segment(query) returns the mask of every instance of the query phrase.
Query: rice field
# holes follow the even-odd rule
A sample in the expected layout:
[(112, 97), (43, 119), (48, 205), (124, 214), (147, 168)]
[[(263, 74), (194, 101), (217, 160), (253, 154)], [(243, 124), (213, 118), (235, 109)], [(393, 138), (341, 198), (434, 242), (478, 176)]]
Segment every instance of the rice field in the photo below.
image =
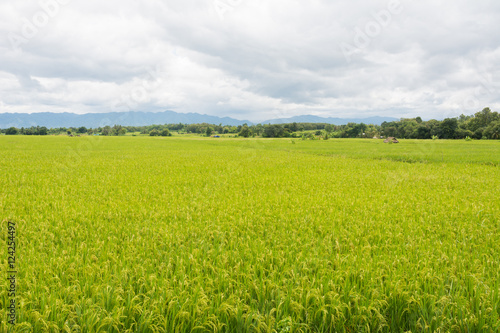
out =
[(8, 323), (8, 279), (0, 279), (0, 332), (417, 332), (500, 332), (500, 141), (433, 141), (403, 140), (398, 144), (383, 144), (381, 140), (354, 139), (318, 141), (279, 139), (237, 139), (137, 137), (54, 137), (0, 136), (0, 236), (2, 240), (1, 272), (8, 272), (7, 254), (8, 220), (16, 223), (17, 306), (15, 327)]

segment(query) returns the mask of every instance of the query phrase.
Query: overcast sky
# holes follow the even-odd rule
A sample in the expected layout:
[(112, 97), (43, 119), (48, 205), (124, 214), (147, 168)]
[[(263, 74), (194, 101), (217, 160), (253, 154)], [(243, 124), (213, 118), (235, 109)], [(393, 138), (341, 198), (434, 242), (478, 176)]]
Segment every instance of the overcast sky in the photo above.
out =
[(0, 112), (61, 112), (160, 111), (195, 112), (255, 121), (305, 114), (336, 117), (357, 117), (380, 116), (442, 118), (477, 112), (487, 106), (499, 111), (500, 49), (500, 1), (496, 0), (382, 0), (339, 1), (335, 0), (196, 0), (119, 0), (70, 0), (14, 1), (0, 0)]

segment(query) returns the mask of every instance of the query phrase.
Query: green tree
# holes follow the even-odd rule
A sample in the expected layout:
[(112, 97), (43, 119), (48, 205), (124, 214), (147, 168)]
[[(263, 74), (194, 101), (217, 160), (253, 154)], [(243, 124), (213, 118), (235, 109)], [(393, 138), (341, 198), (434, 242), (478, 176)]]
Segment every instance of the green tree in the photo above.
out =
[(171, 136), (171, 134), (168, 128), (163, 129), (160, 133), (160, 135), (164, 137)]
[(463, 139), (468, 137), (472, 138), (474, 135), (474, 133), (472, 131), (461, 128), (458, 128), (455, 132), (455, 138), (459, 139)]
[(284, 128), (280, 125), (276, 124), (272, 125), (268, 124), (270, 125), (265, 125), (263, 131), (263, 137), (273, 138), (276, 137), (283, 137), (284, 135)]
[(364, 133), (367, 127), (366, 125), (362, 123), (358, 124), (354, 123), (348, 123), (345, 130), (345, 136), (349, 137), (350, 138), (362, 137), (362, 133)]
[(109, 126), (104, 126), (106, 127), (102, 128), (101, 134), (105, 136), (107, 136), (111, 134), (111, 127)]
[(249, 137), (252, 135), (252, 132), (246, 124), (242, 126), (241, 130), (238, 135), (242, 137), (248, 138)]
[(46, 135), (48, 134), (48, 130), (47, 127), (43, 126), (41, 127), (37, 127), (37, 135)]
[(17, 135), (18, 133), (18, 129), (14, 127), (11, 127), (7, 129), (5, 133), (7, 135)]
[(441, 123), (440, 127), (442, 136), (440, 137), (446, 139), (451, 139), (455, 138), (455, 132), (458, 127), (458, 122), (456, 118), (445, 118)]
[(478, 131), (479, 129), (483, 129), (487, 127), (490, 123), (495, 121), (500, 120), (500, 114), (496, 112), (492, 112), (489, 108), (485, 108), (481, 111), (476, 113), (473, 118), (469, 119), (467, 122), (467, 129), (468, 129), (474, 132)]
[(150, 131), (149, 134), (151, 136), (159, 136), (160, 134), (158, 130), (156, 129), (154, 129)]
[(473, 138), (478, 139), (482, 139), (484, 130), (484, 128), (479, 128), (473, 132), (474, 134), (473, 133)]
[(126, 129), (120, 125), (114, 125), (112, 129), (111, 130), (111, 135), (117, 136), (121, 136), (126, 134)]
[(483, 135), (490, 139), (499, 139), (500, 137), (500, 121), (495, 121), (491, 123), (484, 129)]
[(430, 128), (422, 124), (420, 124), (416, 129), (416, 138), (421, 139), (430, 139), (431, 137), (431, 133)]
[(209, 137), (211, 136), (213, 132), (213, 128), (209, 126), (206, 128), (205, 134), (208, 138)]

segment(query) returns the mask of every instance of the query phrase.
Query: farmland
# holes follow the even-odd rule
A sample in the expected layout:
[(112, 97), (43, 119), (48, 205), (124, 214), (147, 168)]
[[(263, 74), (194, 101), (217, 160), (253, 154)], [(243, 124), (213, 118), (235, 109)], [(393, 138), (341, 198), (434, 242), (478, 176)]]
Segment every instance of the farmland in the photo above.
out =
[[(381, 140), (351, 139), (320, 140), (147, 137), (50, 137), (0, 136), (0, 211), (2, 244), (7, 242), (7, 221), (17, 224), (17, 324), (12, 331), (27, 332), (382, 332), (472, 332), (500, 330), (500, 147), (499, 141), (402, 140), (400, 144), (383, 144)], [(3, 276), (0, 280), (0, 332), (7, 331), (8, 282)], [(7, 271), (7, 246), (2, 245), (1, 271)]]

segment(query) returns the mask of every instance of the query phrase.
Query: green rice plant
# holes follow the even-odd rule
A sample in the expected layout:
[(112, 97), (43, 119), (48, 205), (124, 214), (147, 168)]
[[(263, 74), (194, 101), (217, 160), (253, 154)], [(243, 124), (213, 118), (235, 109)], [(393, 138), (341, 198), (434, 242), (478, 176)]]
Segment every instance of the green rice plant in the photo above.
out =
[[(15, 332), (377, 332), (421, 331), (462, 332), (498, 331), (500, 327), (500, 246), (498, 242), (500, 227), (500, 146), (493, 141), (404, 140), (390, 147), (379, 140), (355, 139), (299, 140), (291, 145), (289, 139), (264, 139), (127, 136), (119, 137), (0, 137), (0, 202), (1, 220), (0, 235), (6, 245), (6, 221), (17, 221), (17, 325), (9, 328)], [(7, 331), (7, 279), (0, 280), (0, 331)], [(2, 256), (0, 262), (6, 272), (7, 256)]]

